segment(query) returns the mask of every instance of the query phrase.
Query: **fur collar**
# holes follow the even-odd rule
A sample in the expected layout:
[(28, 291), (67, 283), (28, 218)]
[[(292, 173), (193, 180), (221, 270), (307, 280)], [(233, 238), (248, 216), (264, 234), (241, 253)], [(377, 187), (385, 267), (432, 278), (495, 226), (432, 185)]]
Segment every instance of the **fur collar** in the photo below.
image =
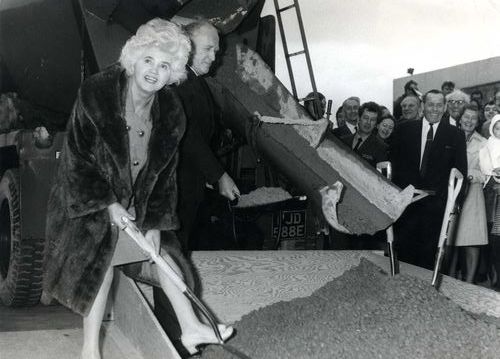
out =
[[(119, 65), (115, 64), (86, 80), (82, 85), (80, 91), (81, 102), (86, 115), (97, 130), (112, 159), (120, 170), (120, 178), (128, 179), (126, 184), (129, 194), (133, 193), (130, 170), (129, 142), (124, 115), (128, 80), (124, 70)], [(148, 161), (135, 182), (135, 188), (142, 192), (135, 194), (146, 202), (159, 174), (172, 160), (177, 153), (177, 148), (185, 130), (185, 117), (180, 100), (175, 92), (166, 87), (157, 93), (151, 109), (153, 125), (148, 150)]]

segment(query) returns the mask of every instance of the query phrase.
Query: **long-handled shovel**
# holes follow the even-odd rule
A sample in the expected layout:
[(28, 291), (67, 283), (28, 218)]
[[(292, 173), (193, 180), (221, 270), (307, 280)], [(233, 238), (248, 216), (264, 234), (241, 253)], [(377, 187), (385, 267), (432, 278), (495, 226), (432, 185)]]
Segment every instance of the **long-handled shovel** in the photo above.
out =
[(445, 243), (450, 232), (450, 221), (455, 204), (456, 199), (461, 189), (463, 181), (463, 175), (456, 168), (452, 168), (449, 178), (447, 200), (438, 244), (438, 251), (436, 256), (431, 285), (437, 288), (437, 280), (443, 258), (445, 249)]
[(151, 259), (165, 275), (167, 275), (178, 288), (190, 301), (194, 303), (207, 319), (215, 334), (219, 344), (236, 356), (242, 359), (251, 359), (247, 355), (241, 352), (237, 349), (229, 345), (225, 344), (218, 327), (217, 321), (213, 315), (201, 301), (184, 282), (180, 276), (175, 271), (156, 251), (154, 247), (147, 241), (142, 233), (136, 225), (126, 217), (122, 217), (122, 221), (125, 226), (124, 230), (137, 244), (137, 245), (149, 255)]
[[(394, 234), (393, 227), (391, 224), (386, 230), (387, 241), (387, 245), (390, 262), (391, 277), (397, 274), (397, 266), (395, 254), (393, 245), (394, 239)], [(383, 173), (384, 168), (386, 171), (386, 176), (389, 181), (392, 180), (392, 166), (390, 161), (384, 161), (377, 163), (376, 167), (379, 172)]]

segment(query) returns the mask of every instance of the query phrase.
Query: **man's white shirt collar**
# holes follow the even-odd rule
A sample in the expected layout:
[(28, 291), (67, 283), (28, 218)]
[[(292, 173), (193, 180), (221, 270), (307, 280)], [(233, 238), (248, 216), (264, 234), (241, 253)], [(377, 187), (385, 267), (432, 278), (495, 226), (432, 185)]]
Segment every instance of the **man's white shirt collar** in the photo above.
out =
[(201, 75), (191, 66), (189, 64), (188, 66), (194, 74), (198, 77)]
[(346, 121), (347, 122), (345, 122), (351, 133), (354, 134), (357, 132), (357, 126), (350, 123)]

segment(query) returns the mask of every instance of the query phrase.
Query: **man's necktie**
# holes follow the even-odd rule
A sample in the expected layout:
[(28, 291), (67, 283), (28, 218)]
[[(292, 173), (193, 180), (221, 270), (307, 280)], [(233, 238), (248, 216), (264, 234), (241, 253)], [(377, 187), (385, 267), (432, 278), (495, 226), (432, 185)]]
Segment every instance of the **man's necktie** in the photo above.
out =
[(353, 151), (357, 152), (362, 142), (363, 141), (361, 137), (358, 137), (357, 143), (356, 144), (353, 149)]
[(424, 151), (422, 158), (420, 169), (420, 171), (421, 177), (425, 177), (425, 176), (427, 169), (430, 152), (433, 139), (433, 125), (431, 122), (427, 135)]

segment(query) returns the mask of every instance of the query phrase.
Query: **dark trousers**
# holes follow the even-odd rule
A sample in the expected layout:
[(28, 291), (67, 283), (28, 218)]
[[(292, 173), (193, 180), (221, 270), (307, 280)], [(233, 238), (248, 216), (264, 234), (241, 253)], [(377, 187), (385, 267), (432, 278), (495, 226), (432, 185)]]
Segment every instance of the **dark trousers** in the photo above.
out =
[(395, 234), (395, 247), (398, 259), (401, 261), (429, 269), (433, 269), (445, 207), (446, 203), (443, 199), (436, 196), (429, 196), (412, 204), (408, 207), (394, 226)]
[(180, 229), (176, 233), (182, 248), (185, 254), (192, 249), (193, 245), (190, 240), (193, 231), (197, 226), (197, 214), (201, 203), (205, 196), (205, 186), (202, 180), (200, 180), (200, 174), (186, 169), (180, 169), (178, 175), (178, 201), (177, 212), (180, 222)]

